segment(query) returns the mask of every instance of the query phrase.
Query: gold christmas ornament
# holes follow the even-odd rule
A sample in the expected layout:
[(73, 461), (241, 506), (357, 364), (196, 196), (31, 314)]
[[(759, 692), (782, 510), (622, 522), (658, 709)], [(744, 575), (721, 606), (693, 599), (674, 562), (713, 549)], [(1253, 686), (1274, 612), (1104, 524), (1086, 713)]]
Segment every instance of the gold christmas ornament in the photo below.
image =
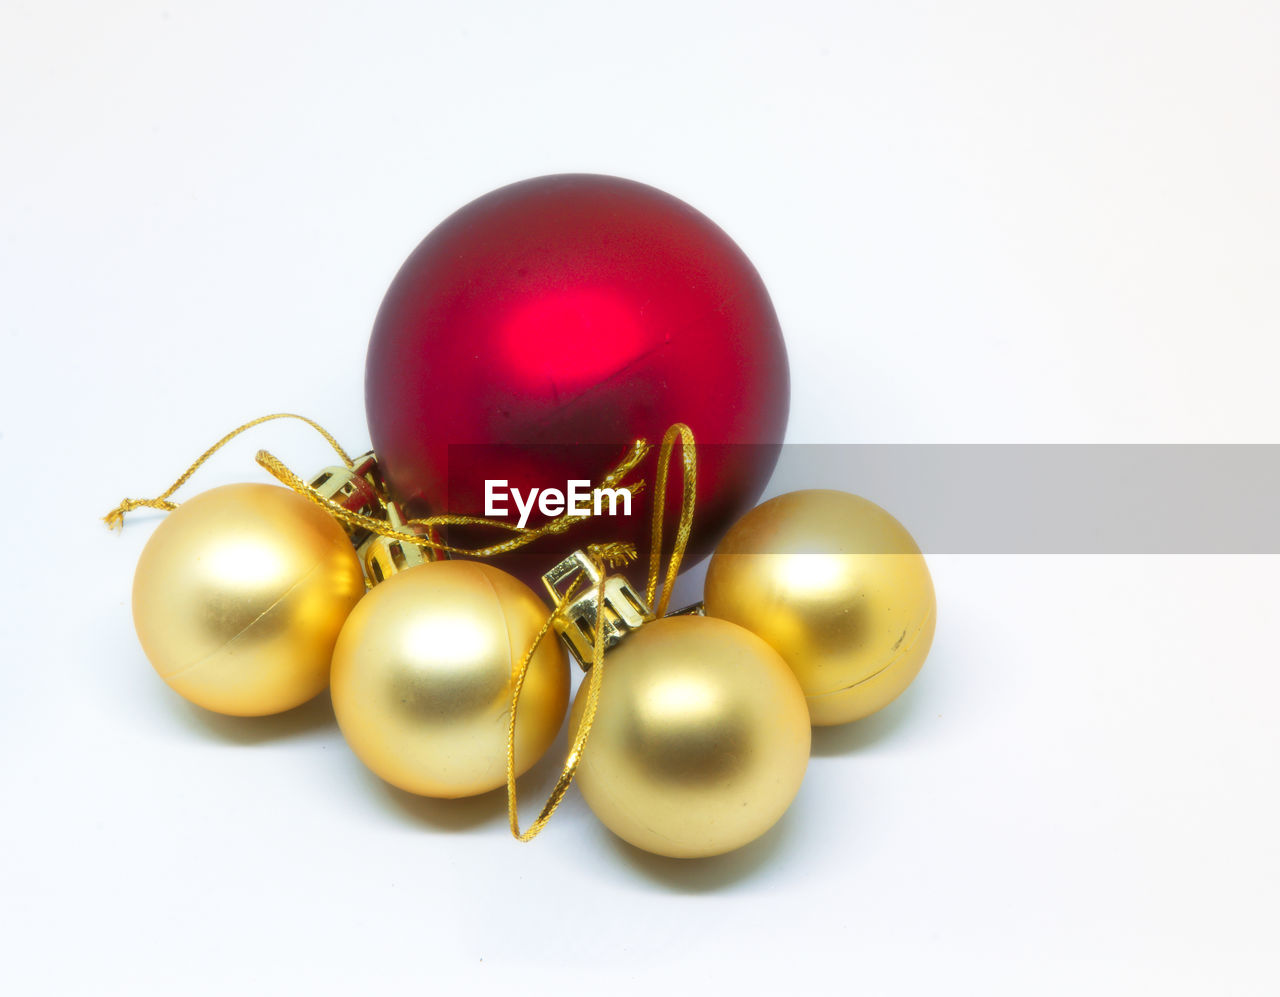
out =
[(781, 495), (758, 506), (733, 526), (718, 546), (709, 565), (705, 585), (705, 613), (744, 626), (776, 649), (800, 681), (814, 725), (832, 725), (858, 720), (887, 705), (911, 683), (928, 655), (936, 623), (935, 593), (927, 565), (913, 537), (888, 512), (864, 498), (834, 490), (806, 490)]
[[(481, 794), (506, 784), (507, 740), (513, 668), (544, 626), (549, 611), (530, 588), (505, 572), (484, 563), (457, 560), (426, 563), (400, 571), (374, 587), (350, 615), (337, 642), (333, 660), (331, 695), (338, 722), (351, 749), (372, 771), (391, 784), (417, 795), (452, 798)], [(526, 771), (550, 746), (562, 723), (568, 700), (568, 664), (560, 647), (547, 641), (536, 650), (527, 670), (515, 740), (516, 774)]]
[[(812, 723), (836, 723), (864, 716), (888, 702), (914, 678), (932, 640), (935, 613), (932, 583), (917, 545), (896, 520), (868, 501), (837, 491), (798, 492), (767, 502), (735, 525), (715, 553), (707, 575), (705, 607), (666, 616), (669, 596), (691, 533), (696, 491), (695, 443), (688, 427), (676, 423), (663, 437), (653, 489), (650, 554), (645, 596), (609, 571), (636, 558), (630, 544), (590, 544), (544, 575), (551, 611), (524, 583), (484, 562), (436, 560), (443, 553), (495, 556), (574, 525), (561, 518), (530, 530), (493, 520), (448, 515), (408, 520), (384, 492), (372, 453), (351, 459), (327, 432), (307, 418), (343, 461), (306, 482), (265, 450), (256, 460), (287, 487), (234, 485), (207, 491), (180, 507), (171, 497), (227, 441), (266, 420), (301, 417), (281, 413), (257, 419), (224, 436), (157, 498), (124, 500), (104, 518), (114, 527), (139, 506), (173, 511), (144, 549), (134, 582), (134, 615), (144, 650), (167, 682), (191, 701), (225, 713), (252, 715), (288, 710), (331, 683), (335, 715), (353, 752), (382, 779), (412, 793), (447, 798), (480, 794), (506, 785), (511, 833), (526, 842), (542, 830), (576, 778), (587, 804), (613, 833), (647, 852), (684, 859), (719, 855), (749, 844), (773, 826), (795, 798), (808, 765)], [(569, 687), (567, 661), (554, 633), (589, 672), (572, 709), (570, 746), (559, 778), (535, 821), (521, 831), (515, 781), (551, 746), (564, 715)], [(668, 466), (679, 444), (683, 482), (681, 512), (662, 581), (662, 538)], [(469, 551), (438, 542), (436, 528), (464, 522), (507, 532), (507, 538)], [(620, 488), (650, 448), (640, 439), (601, 484)]]
[(140, 556), (133, 584), (133, 614), (138, 637), (151, 664), (170, 687), (195, 704), (226, 715), (255, 716), (277, 713), (301, 705), (326, 687), (334, 644), (345, 619), (366, 589), (360, 565), (345, 530), (322, 510), (286, 488), (262, 484), (234, 484), (208, 490), (176, 508), (159, 524)]
[[(628, 635), (607, 655), (595, 716), (575, 774), (578, 787), (594, 813), (615, 834), (641, 849), (664, 856), (690, 858), (718, 855), (746, 845), (773, 826), (792, 802), (803, 779), (810, 753), (810, 724), (803, 693), (781, 657), (758, 637), (727, 621), (695, 616), (678, 616), (647, 623)], [(570, 716), (573, 737), (586, 708), (588, 681), (584, 681)]]

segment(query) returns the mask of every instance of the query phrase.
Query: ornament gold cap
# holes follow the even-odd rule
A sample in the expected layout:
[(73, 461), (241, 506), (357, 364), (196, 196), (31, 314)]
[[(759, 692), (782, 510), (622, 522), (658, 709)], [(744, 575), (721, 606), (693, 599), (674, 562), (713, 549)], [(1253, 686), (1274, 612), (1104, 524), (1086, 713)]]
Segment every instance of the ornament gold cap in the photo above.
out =
[[(371, 533), (358, 547), (358, 553), (366, 574), (367, 584), (371, 588), (395, 574), (415, 566), (439, 560), (441, 556), (438, 551), (431, 547), (412, 544), (397, 538)], [(407, 524), (400, 508), (396, 502), (389, 500), (385, 503), (386, 520), (389, 525), (400, 532), (411, 532), (430, 540), (435, 540), (430, 531), (425, 527)]]
[(579, 549), (543, 575), (543, 582), (552, 599), (558, 604), (572, 585), (580, 578), (586, 582), (585, 589), (565, 604), (554, 620), (554, 629), (583, 670), (590, 669), (593, 658), (597, 627), (601, 630), (606, 653), (649, 619), (652, 615), (645, 601), (622, 575), (605, 575), (601, 592), (602, 570), (592, 557)]
[[(322, 498), (335, 503), (348, 511), (369, 517), (380, 518), (382, 513), (381, 491), (376, 460), (374, 452), (368, 452), (352, 460), (352, 467), (338, 466), (325, 467), (307, 482)], [(368, 530), (343, 522), (342, 525), (357, 548), (371, 536)]]

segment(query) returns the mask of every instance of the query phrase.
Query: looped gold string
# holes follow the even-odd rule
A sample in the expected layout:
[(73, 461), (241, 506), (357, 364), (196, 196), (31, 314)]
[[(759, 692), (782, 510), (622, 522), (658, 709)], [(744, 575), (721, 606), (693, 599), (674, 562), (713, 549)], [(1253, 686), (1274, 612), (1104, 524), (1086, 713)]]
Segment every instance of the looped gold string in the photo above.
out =
[[(564, 608), (574, 596), (581, 580), (580, 575), (566, 588), (515, 670), (507, 736), (507, 785), (509, 826), (514, 837), (523, 842), (531, 841), (543, 828), (559, 806), (573, 781), (595, 717), (604, 668), (604, 628), (598, 627), (594, 638), (592, 666), (588, 675), (587, 697), (582, 715), (560, 775), (538, 816), (526, 830), (521, 831), (519, 826), (515, 755), (517, 710), (520, 697), (533, 656), (551, 628), (562, 616)], [(619, 566), (635, 557), (635, 549), (629, 545), (591, 545), (586, 552), (600, 569), (610, 566)], [(602, 600), (606, 578), (604, 570), (600, 570), (595, 593), (597, 604)]]
[[(650, 557), (646, 591), (646, 602), (652, 609), (652, 619), (665, 616), (678, 571), (690, 538), (696, 494), (696, 446), (692, 432), (686, 424), (677, 423), (668, 428), (661, 443), (652, 505)], [(672, 552), (663, 584), (661, 598), (655, 605), (661, 556), (662, 536), (669, 463), (677, 438), (680, 442), (683, 474), (681, 511)]]
[[(560, 775), (540, 813), (525, 831), (521, 831), (519, 824), (515, 758), (515, 734), (519, 700), (533, 656), (574, 595), (581, 579), (580, 574), (558, 598), (553, 609), (513, 674), (507, 741), (507, 786), (509, 826), (514, 837), (521, 842), (529, 842), (543, 829), (562, 801), (573, 781), (595, 719), (604, 672), (604, 628), (597, 625), (583, 711)], [(650, 606), (655, 593), (659, 572), (662, 526), (668, 463), (676, 440), (681, 442), (683, 485), (681, 511), (659, 608), (649, 615), (652, 620), (664, 614), (691, 533), (696, 495), (696, 445), (691, 430), (685, 424), (674, 424), (664, 435), (659, 457), (659, 467), (653, 497), (648, 594)], [(590, 545), (586, 552), (600, 570), (595, 595), (597, 605), (602, 605), (605, 577), (604, 567), (619, 567), (635, 558), (635, 549), (629, 545)]]
[(309, 418), (292, 413), (276, 413), (263, 416), (246, 423), (225, 435), (201, 454), (171, 486), (155, 498), (145, 499), (123, 499), (118, 506), (102, 518), (110, 529), (122, 528), (125, 515), (132, 510), (143, 507), (172, 512), (179, 505), (169, 498), (188, 481), (202, 465), (231, 440), (248, 430), (268, 421), (287, 418), (299, 420), (309, 425), (327, 441), (348, 468), (353, 466), (352, 460), (329, 432)]
[[(564, 533), (576, 523), (593, 514), (589, 506), (586, 516), (574, 516), (566, 513), (537, 527), (522, 527), (499, 520), (467, 515), (445, 514), (408, 520), (405, 525), (422, 527), (427, 535), (395, 528), (386, 521), (354, 512), (323, 496), (300, 478), (273, 454), (263, 450), (257, 453), (256, 462), (283, 484), (319, 506), (339, 521), (389, 538), (442, 552), (478, 558), (486, 558), (516, 550), (543, 537)], [(477, 548), (462, 548), (446, 544), (434, 539), (434, 530), (445, 526), (476, 526), (491, 527), (511, 534), (510, 539)], [(645, 441), (637, 440), (622, 460), (602, 478), (599, 488), (619, 488), (638, 495), (645, 489), (643, 480), (624, 485), (621, 480), (637, 466), (650, 449)]]

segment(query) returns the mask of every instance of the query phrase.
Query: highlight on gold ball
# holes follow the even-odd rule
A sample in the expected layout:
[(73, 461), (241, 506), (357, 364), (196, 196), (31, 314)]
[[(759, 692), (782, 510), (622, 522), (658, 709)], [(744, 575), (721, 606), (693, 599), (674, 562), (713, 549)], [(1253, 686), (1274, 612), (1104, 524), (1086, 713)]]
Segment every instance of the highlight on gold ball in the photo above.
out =
[(934, 636), (937, 603), (928, 567), (914, 539), (894, 517), (874, 503), (850, 493), (832, 490), (806, 490), (784, 494), (763, 503), (738, 521), (720, 542), (709, 565), (705, 583), (706, 614), (731, 621), (757, 634), (780, 654), (800, 681), (814, 725), (838, 725), (863, 718), (886, 706), (908, 687), (923, 665)]

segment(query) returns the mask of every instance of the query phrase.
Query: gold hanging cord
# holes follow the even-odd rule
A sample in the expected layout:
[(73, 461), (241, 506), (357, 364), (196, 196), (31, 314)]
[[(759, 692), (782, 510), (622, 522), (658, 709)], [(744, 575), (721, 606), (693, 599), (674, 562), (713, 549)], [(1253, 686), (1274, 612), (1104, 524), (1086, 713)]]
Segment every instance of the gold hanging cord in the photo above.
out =
[(206, 450), (163, 492), (154, 498), (146, 499), (125, 499), (102, 519), (110, 529), (122, 529), (125, 515), (132, 510), (145, 507), (163, 511), (173, 511), (179, 504), (168, 499), (185, 484), (205, 462), (236, 437), (248, 430), (266, 422), (279, 419), (297, 419), (310, 426), (325, 439), (338, 455), (346, 467), (353, 468), (353, 461), (330, 433), (317, 423), (307, 417), (291, 413), (274, 413), (254, 419), (229, 432)]
[[(485, 558), (516, 550), (546, 536), (564, 534), (576, 523), (592, 515), (572, 515), (567, 512), (537, 527), (522, 527), (497, 519), (475, 516), (444, 514), (405, 521), (405, 527), (424, 527), (425, 536), (408, 529), (397, 529), (384, 519), (375, 518), (347, 509), (319, 493), (270, 452), (259, 450), (255, 461), (284, 485), (318, 506), (342, 523), (406, 543), (456, 555)], [(163, 493), (152, 499), (125, 499), (103, 518), (110, 528), (121, 528), (126, 512), (143, 507), (172, 512), (179, 505), (169, 498), (190, 479), (196, 471), (220, 449), (248, 429), (274, 419), (291, 418), (305, 422), (325, 438), (349, 469), (355, 464), (330, 433), (311, 419), (291, 413), (277, 413), (252, 420), (227, 434), (208, 449)], [(460, 548), (433, 539), (432, 529), (446, 526), (470, 526), (489, 527), (511, 534), (506, 540), (474, 548)], [(618, 464), (600, 480), (599, 488), (627, 490), (634, 496), (645, 490), (643, 480), (624, 485), (622, 480), (643, 460), (651, 447), (643, 440), (637, 440)]]

